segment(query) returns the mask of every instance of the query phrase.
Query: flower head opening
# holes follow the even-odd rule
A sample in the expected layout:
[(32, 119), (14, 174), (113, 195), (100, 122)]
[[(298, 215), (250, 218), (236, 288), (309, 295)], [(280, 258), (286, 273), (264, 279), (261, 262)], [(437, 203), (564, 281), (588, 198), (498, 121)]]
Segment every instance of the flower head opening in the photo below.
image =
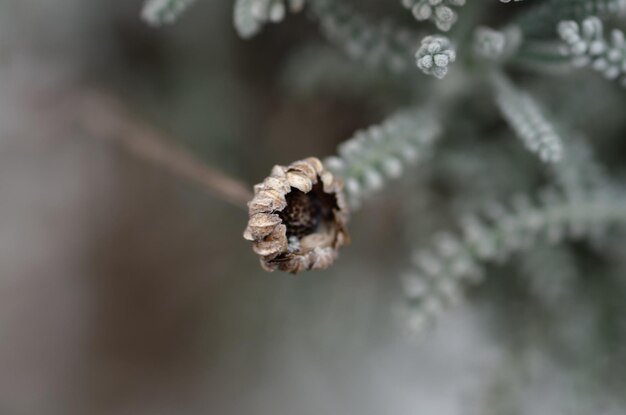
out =
[(275, 166), (270, 176), (262, 183), (255, 187), (255, 197), (249, 203), (250, 218), (243, 237), (253, 242), (253, 250), (261, 256), (261, 264), (268, 271), (278, 270), (295, 273), (313, 269), (324, 269), (331, 265), (338, 255), (338, 249), (348, 241), (348, 235), (345, 227), (348, 217), (347, 207), (342, 189), (344, 184), (330, 173), (316, 157), (295, 162), (288, 166)]

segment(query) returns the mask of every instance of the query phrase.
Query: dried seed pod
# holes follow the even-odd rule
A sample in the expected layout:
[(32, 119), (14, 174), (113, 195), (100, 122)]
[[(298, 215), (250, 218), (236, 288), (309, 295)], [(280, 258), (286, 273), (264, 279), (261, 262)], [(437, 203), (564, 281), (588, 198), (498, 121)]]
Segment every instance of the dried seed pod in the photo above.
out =
[(294, 273), (314, 269), (326, 269), (336, 258), (340, 247), (349, 241), (346, 225), (349, 216), (342, 181), (334, 177), (317, 158), (310, 157), (304, 160), (297, 161), (288, 166), (274, 166), (270, 176), (254, 187), (255, 197), (248, 203), (249, 211), (249, 221), (244, 233), (244, 238), (253, 242), (253, 251), (261, 256), (262, 267), (269, 271), (279, 270)]

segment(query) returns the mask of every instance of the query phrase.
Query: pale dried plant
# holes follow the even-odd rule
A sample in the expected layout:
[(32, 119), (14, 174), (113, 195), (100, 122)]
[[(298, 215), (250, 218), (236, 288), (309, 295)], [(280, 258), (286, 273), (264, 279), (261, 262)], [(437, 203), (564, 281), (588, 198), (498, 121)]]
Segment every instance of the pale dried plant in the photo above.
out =
[(243, 237), (253, 242), (253, 250), (260, 256), (263, 268), (269, 271), (279, 270), (294, 273), (309, 270), (318, 270), (328, 268), (337, 257), (339, 248), (349, 240), (346, 228), (349, 213), (343, 190), (343, 183), (327, 170), (319, 159), (313, 157), (284, 166), (276, 165), (272, 170), (272, 174), (261, 183), (255, 186), (255, 196), (249, 203), (249, 221)]

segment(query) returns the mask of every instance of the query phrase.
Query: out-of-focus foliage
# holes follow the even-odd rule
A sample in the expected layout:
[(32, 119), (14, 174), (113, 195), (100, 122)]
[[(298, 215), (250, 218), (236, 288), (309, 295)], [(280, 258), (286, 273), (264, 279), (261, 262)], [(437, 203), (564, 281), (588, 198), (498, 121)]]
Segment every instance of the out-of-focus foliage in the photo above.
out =
[[(402, 101), (385, 121), (360, 133), (338, 146), (338, 155), (326, 159), (326, 164), (345, 180), (352, 207), (360, 209), (362, 196), (390, 187), (398, 177), (409, 175), (402, 163), (412, 159), (420, 146), (441, 155), (428, 160), (417, 188), (404, 190), (410, 207), (412, 197), (436, 198), (426, 193), (439, 191), (428, 179), (440, 181), (446, 189), (446, 199), (455, 209), (407, 211), (406, 222), (441, 221), (437, 216), (448, 215), (459, 224), (461, 237), (440, 232), (432, 249), (419, 251), (404, 281), (409, 304), (405, 309), (414, 330), (435, 319), (447, 305), (459, 302), (463, 282), (483, 281), (486, 263), (510, 260), (512, 256), (527, 253), (528, 258), (517, 263), (534, 282), (547, 272), (543, 267), (562, 270), (569, 277), (559, 279), (560, 284), (574, 284), (581, 261), (564, 241), (585, 239), (601, 258), (603, 241), (611, 238), (610, 228), (626, 224), (626, 190), (611, 170), (598, 161), (606, 150), (620, 144), (609, 139), (600, 146), (593, 142), (594, 130), (563, 110), (558, 115), (540, 100), (554, 101), (550, 87), (539, 88), (542, 77), (560, 75), (552, 83), (567, 83), (568, 62), (578, 67), (589, 66), (609, 79), (619, 79), (626, 70), (623, 32), (614, 28), (609, 41), (604, 37), (602, 19), (616, 17), (626, 10), (623, 0), (548, 0), (531, 4), (500, 4), (491, 16), (486, 5), (462, 1), (402, 1), (419, 23), (431, 20), (440, 31), (450, 32), (450, 37), (408, 28), (397, 19), (377, 20), (364, 10), (376, 1), (359, 7), (340, 0), (309, 0), (311, 15), (319, 22), (321, 33), (356, 61), (368, 65), (364, 76), (350, 76), (349, 66), (318, 51), (293, 55), (287, 75), (294, 85), (300, 72), (309, 92), (336, 76), (347, 85), (379, 87), (381, 83), (372, 72), (378, 69), (396, 74), (409, 91), (410, 106), (419, 110), (406, 110)], [(285, 15), (283, 2), (237, 2), (234, 12), (236, 26), (242, 38), (257, 34), (266, 21), (281, 21)], [(492, 141), (511, 135), (511, 130), (542, 163), (527, 162), (521, 154), (493, 151)], [(463, 163), (471, 157), (479, 157), (479, 162), (467, 168), (485, 170), (454, 178), (462, 170), (448, 162)], [(595, 107), (602, 106), (602, 96), (616, 91), (602, 91), (593, 102), (587, 97), (569, 97)], [(409, 73), (418, 69), (441, 80), (434, 85)], [(512, 207), (502, 207), (496, 199), (512, 194), (524, 194), (513, 198)], [(467, 206), (487, 205), (481, 217), (467, 214)], [(545, 255), (534, 250), (546, 243), (562, 245)], [(481, 14), (492, 17), (493, 28), (477, 25)], [(417, 68), (407, 65), (407, 57), (414, 54)], [(462, 141), (471, 142), (472, 152), (463, 146)], [(495, 163), (495, 159), (509, 159), (504, 165)], [(510, 131), (503, 130), (503, 119), (510, 125)], [(479, 149), (484, 147), (490, 157), (485, 157)], [(336, 90), (350, 90), (336, 83)], [(492, 89), (492, 98), (483, 92)]]

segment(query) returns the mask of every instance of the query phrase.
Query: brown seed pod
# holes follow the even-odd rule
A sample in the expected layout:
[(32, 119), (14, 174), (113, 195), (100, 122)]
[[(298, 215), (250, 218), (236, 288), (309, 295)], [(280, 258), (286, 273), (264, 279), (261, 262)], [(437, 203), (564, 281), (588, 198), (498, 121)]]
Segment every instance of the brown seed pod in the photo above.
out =
[(344, 194), (342, 181), (334, 177), (317, 158), (313, 157), (297, 161), (286, 167), (277, 165), (273, 168), (270, 176), (254, 187), (255, 197), (248, 203), (249, 211), (249, 221), (244, 233), (244, 238), (253, 242), (253, 251), (260, 255), (263, 268), (269, 271), (279, 270), (294, 273), (314, 269), (324, 269), (331, 265), (338, 255), (338, 249), (349, 241), (346, 226), (349, 214)]

